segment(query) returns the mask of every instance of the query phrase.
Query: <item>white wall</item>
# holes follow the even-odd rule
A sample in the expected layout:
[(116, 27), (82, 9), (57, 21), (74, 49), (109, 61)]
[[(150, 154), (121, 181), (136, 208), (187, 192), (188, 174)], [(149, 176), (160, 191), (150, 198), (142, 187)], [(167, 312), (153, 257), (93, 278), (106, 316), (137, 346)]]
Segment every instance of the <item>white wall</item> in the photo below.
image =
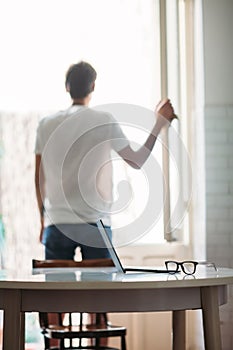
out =
[(233, 90), (232, 92), (233, 84), (233, 0), (203, 0), (204, 32), (204, 45), (205, 75), (205, 97), (207, 105), (233, 105)]
[[(217, 265), (224, 266), (233, 267), (233, 0), (203, 0), (204, 56), (205, 86), (205, 106), (204, 110), (205, 116), (206, 160), (206, 208), (207, 220), (206, 224), (207, 234), (207, 259), (210, 261), (215, 261)], [(228, 304), (222, 307), (220, 312), (223, 343), (223, 350), (233, 350), (233, 290), (231, 286), (230, 291), (230, 299)]]

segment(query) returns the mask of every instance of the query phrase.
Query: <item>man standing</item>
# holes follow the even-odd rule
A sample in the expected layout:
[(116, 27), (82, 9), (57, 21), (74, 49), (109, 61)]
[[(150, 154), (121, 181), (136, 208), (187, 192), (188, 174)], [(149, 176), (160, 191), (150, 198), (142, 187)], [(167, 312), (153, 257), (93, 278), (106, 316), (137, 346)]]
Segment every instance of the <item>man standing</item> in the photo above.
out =
[(89, 259), (109, 257), (107, 249), (99, 249), (101, 244), (95, 222), (102, 218), (111, 236), (110, 222), (112, 194), (112, 174), (111, 153), (113, 149), (126, 162), (135, 169), (140, 169), (150, 155), (161, 129), (175, 118), (173, 107), (168, 99), (162, 101), (157, 105), (155, 113), (156, 121), (153, 128), (144, 145), (136, 151), (132, 149), (129, 142), (116, 121), (109, 113), (97, 111), (88, 107), (95, 86), (96, 72), (92, 66), (85, 62), (80, 62), (71, 66), (66, 75), (66, 89), (70, 94), (73, 103), (68, 109), (42, 119), (38, 126), (35, 151), (36, 155), (36, 168), (35, 175), (36, 191), (41, 220), (41, 228), (40, 239), (45, 246), (45, 259), (73, 259), (75, 250), (79, 245), (83, 259)]
[(83, 259), (109, 258), (108, 250), (104, 248), (95, 222), (101, 218), (111, 238), (112, 173), (111, 151), (114, 150), (127, 164), (136, 169), (140, 169), (148, 158), (154, 146), (161, 129), (175, 118), (173, 107), (168, 99), (162, 101), (157, 105), (155, 113), (156, 121), (152, 130), (145, 143), (136, 151), (132, 149), (128, 140), (122, 131), (119, 124), (109, 113), (97, 111), (88, 107), (95, 86), (96, 72), (92, 66), (85, 62), (80, 62), (71, 66), (67, 72), (65, 86), (71, 97), (73, 103), (68, 109), (42, 119), (38, 126), (35, 151), (36, 156), (35, 182), (37, 199), (41, 221), (40, 240), (45, 246), (45, 259), (73, 259), (76, 248), (80, 248)]

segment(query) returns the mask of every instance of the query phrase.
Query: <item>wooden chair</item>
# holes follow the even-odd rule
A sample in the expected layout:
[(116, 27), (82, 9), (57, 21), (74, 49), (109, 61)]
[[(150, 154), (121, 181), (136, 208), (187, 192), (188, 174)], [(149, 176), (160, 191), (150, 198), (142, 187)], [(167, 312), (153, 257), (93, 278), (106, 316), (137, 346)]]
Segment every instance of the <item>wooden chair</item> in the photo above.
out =
[[(100, 345), (100, 338), (120, 337), (121, 343), (120, 350), (126, 350), (126, 328), (122, 326), (113, 326), (108, 321), (106, 313), (98, 313), (94, 314), (95, 323), (89, 324), (83, 324), (83, 313), (79, 313), (79, 325), (74, 325), (72, 321), (72, 313), (68, 313), (68, 325), (63, 325), (63, 315), (58, 312), (58, 325), (49, 324), (48, 317), (48, 313), (39, 313), (40, 326), (44, 337), (45, 350), (49, 350), (80, 349), (84, 350), (88, 349), (117, 350), (116, 348)], [(71, 260), (38, 260), (32, 259), (32, 265), (33, 269), (40, 268), (75, 267), (101, 267), (114, 266), (111, 259), (102, 259), (84, 260), (79, 262)], [(59, 339), (59, 348), (50, 348), (50, 339)], [(93, 345), (82, 345), (82, 339), (90, 339)], [(73, 346), (73, 339), (79, 339), (79, 346)], [(69, 346), (65, 345), (65, 339), (69, 339)]]

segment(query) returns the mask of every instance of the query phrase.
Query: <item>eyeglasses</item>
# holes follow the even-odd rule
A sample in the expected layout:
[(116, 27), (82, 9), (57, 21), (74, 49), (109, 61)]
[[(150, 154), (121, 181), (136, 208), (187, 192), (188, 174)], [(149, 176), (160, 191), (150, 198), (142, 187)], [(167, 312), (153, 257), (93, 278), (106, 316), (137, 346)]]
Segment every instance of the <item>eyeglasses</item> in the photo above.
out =
[(192, 275), (195, 274), (197, 265), (205, 265), (209, 267), (212, 267), (217, 271), (216, 265), (214, 263), (210, 262), (206, 262), (188, 261), (184, 261), (180, 262), (174, 261), (165, 261), (165, 264), (166, 268), (170, 274), (173, 274), (179, 272), (179, 267), (181, 267), (181, 269), (184, 273), (188, 275)]

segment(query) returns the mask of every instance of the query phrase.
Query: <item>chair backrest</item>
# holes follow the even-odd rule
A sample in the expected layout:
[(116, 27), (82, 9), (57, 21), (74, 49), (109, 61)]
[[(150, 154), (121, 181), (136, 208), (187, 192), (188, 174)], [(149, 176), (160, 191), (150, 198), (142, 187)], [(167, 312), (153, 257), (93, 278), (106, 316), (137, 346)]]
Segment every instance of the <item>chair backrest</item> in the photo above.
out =
[[(82, 338), (91, 339), (91, 343), (95, 339), (94, 345), (87, 348), (93, 349), (110, 349), (110, 347), (105, 346), (100, 346), (100, 341), (104, 341), (104, 345), (105, 345), (107, 337), (121, 336), (121, 349), (126, 350), (125, 340), (126, 332), (126, 328), (121, 326), (113, 326), (108, 323), (107, 313), (95, 313), (91, 314), (91, 324), (83, 324), (83, 312), (79, 313), (80, 318), (78, 325), (74, 325), (74, 331), (72, 331), (72, 312), (66, 313), (68, 317), (65, 322), (69, 324), (64, 326), (63, 322), (65, 313), (57, 313), (57, 318), (55, 322), (50, 320), (48, 312), (39, 312), (39, 321), (43, 336), (44, 334), (45, 349), (49, 349), (51, 339), (59, 339), (60, 343), (60, 349), (64, 347), (64, 339), (69, 339), (69, 347), (66, 349), (74, 349), (73, 344), (73, 338), (79, 338), (79, 348), (75, 347), (83, 350), (87, 349), (86, 345), (82, 346)], [(33, 269), (39, 268), (74, 267), (111, 267), (115, 266), (112, 259), (89, 259), (81, 261), (67, 260), (40, 260), (32, 259), (32, 265)], [(111, 349), (116, 350), (118, 349), (111, 347)], [(79, 332), (77, 327), (81, 330)]]
[(34, 268), (38, 268), (67, 267), (113, 267), (114, 265), (113, 261), (110, 259), (89, 259), (81, 261), (67, 260), (39, 260), (33, 259), (32, 262), (32, 267)]

